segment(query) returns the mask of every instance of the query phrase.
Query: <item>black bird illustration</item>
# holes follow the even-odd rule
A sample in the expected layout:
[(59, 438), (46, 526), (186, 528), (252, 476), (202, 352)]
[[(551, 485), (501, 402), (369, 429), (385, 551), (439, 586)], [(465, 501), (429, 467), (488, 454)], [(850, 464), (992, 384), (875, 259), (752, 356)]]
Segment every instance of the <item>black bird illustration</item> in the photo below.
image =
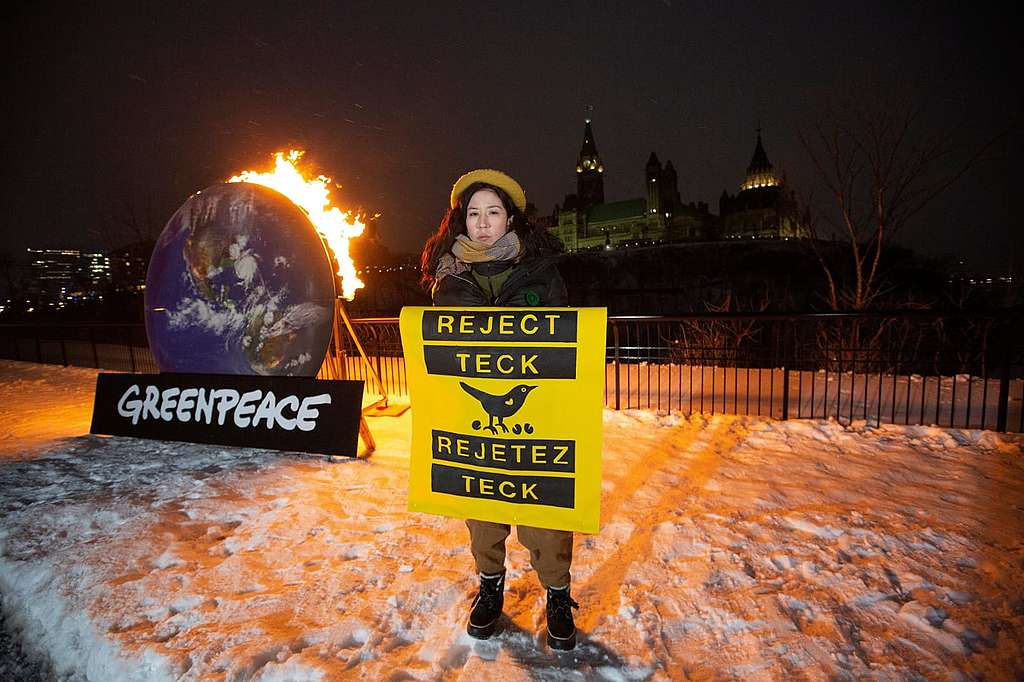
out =
[(491, 395), (460, 381), (460, 385), (464, 391), (479, 401), (483, 409), (489, 414), (489, 423), (486, 427), (492, 434), (496, 434), (495, 422), (506, 434), (509, 430), (504, 423), (504, 418), (513, 415), (521, 408), (530, 392), (538, 386), (519, 384), (503, 395)]

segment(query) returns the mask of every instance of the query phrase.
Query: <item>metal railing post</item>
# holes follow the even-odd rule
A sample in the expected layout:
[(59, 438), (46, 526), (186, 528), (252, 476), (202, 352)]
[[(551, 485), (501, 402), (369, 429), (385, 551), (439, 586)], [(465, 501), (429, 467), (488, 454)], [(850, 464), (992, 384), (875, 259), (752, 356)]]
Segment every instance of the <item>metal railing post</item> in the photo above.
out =
[(1006, 432), (1007, 426), (1009, 395), (1010, 374), (1012, 357), (1012, 344), (1010, 334), (1005, 334), (1000, 348), (1001, 364), (998, 399), (996, 431), (1001, 432)]
[(784, 327), (782, 331), (783, 336), (782, 341), (783, 352), (782, 375), (783, 383), (782, 390), (783, 394), (782, 411), (782, 420), (788, 420), (789, 416), (789, 395), (790, 387), (788, 346), (786, 330)]
[(99, 369), (100, 368), (99, 363), (97, 346), (95, 336), (95, 329), (92, 325), (89, 328), (90, 334), (89, 332), (91, 346), (93, 354), (94, 364), (94, 368)]
[(615, 385), (615, 409), (620, 411), (620, 402), (621, 398), (620, 389), (620, 357), (619, 334), (618, 325), (612, 322), (614, 353)]
[(128, 348), (129, 352), (131, 368), (131, 372), (134, 374), (137, 370), (136, 365), (136, 360), (132, 340), (131, 327), (125, 327)]
[(383, 376), (381, 352), (381, 344), (379, 334), (375, 334), (374, 341), (374, 349), (376, 369), (378, 377), (380, 377), (381, 384), (383, 387), (384, 381)]

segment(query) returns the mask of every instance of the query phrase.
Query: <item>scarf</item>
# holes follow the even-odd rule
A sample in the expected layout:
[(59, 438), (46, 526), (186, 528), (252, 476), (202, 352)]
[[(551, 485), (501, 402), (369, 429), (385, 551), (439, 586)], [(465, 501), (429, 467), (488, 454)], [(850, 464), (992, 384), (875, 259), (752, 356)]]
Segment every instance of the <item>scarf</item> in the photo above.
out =
[(509, 231), (494, 243), (488, 244), (471, 240), (466, 234), (457, 236), (450, 253), (442, 255), (438, 263), (435, 284), (439, 282), (445, 277), (452, 274), (460, 274), (470, 270), (473, 263), (513, 260), (520, 256), (521, 246), (517, 233)]

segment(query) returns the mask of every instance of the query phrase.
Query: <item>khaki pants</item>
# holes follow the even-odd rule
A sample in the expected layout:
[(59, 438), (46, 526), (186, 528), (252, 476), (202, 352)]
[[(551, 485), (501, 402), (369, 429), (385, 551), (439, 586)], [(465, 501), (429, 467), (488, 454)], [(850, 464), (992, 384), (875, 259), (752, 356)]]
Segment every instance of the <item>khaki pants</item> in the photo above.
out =
[[(517, 536), (521, 544), (529, 550), (532, 564), (544, 588), (569, 586), (573, 544), (573, 533), (569, 531), (545, 529), (525, 526), (517, 526)], [(510, 525), (476, 520), (467, 520), (471, 541), (471, 549), (478, 572), (485, 574), (496, 574), (504, 571), (505, 541), (511, 530)]]

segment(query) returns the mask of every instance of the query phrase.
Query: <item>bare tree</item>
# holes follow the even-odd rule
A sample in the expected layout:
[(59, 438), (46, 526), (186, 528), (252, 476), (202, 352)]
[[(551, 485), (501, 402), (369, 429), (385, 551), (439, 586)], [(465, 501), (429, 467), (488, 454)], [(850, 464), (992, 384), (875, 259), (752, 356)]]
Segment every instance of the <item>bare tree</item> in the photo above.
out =
[[(738, 362), (743, 355), (761, 342), (763, 324), (754, 318), (722, 318), (718, 319), (700, 319), (684, 320), (674, 332), (673, 339), (662, 338), (673, 347), (673, 360), (685, 364), (690, 364), (698, 354), (703, 358), (708, 358), (715, 363)], [(763, 312), (771, 306), (770, 293), (766, 290), (745, 300), (729, 288), (724, 293), (723, 299), (717, 304), (705, 301), (705, 307), (708, 313), (752, 313)]]
[(15, 272), (17, 268), (17, 261), (8, 251), (0, 251), (0, 279), (6, 286), (9, 297), (13, 299), (20, 293), (20, 289)]
[[(928, 134), (919, 111), (908, 104), (881, 104), (873, 107), (857, 102), (833, 109), (808, 132), (800, 132), (801, 143), (811, 159), (826, 196), (826, 207), (811, 219), (812, 245), (825, 275), (828, 288), (822, 297), (831, 309), (837, 311), (864, 311), (877, 307), (891, 290), (882, 271), (883, 259), (892, 240), (914, 216), (946, 191), (987, 154), (1000, 135), (966, 155), (958, 153), (951, 134)], [(820, 229), (822, 222), (828, 226), (849, 255), (847, 261), (838, 263), (823, 253)]]
[[(801, 132), (800, 139), (815, 168), (825, 200), (810, 220), (813, 250), (823, 270), (827, 287), (820, 297), (832, 311), (859, 312), (883, 308), (927, 308), (923, 302), (891, 297), (894, 288), (886, 279), (884, 268), (893, 240), (909, 222), (985, 157), (1002, 134), (966, 153), (955, 141), (959, 136), (950, 131), (930, 132), (921, 112), (912, 104), (884, 102), (872, 105), (861, 99), (835, 106), (808, 132)], [(825, 365), (841, 371), (859, 366), (879, 367), (910, 342), (906, 320), (855, 317), (818, 325), (817, 346)], [(837, 248), (828, 248), (820, 230), (824, 226), (834, 235)]]
[(142, 243), (154, 243), (163, 226), (154, 218), (150, 200), (146, 196), (140, 209), (135, 195), (126, 193), (115, 199), (113, 208), (103, 211), (100, 216), (100, 225), (90, 231), (91, 236), (100, 241), (107, 252), (122, 246), (127, 242)]

